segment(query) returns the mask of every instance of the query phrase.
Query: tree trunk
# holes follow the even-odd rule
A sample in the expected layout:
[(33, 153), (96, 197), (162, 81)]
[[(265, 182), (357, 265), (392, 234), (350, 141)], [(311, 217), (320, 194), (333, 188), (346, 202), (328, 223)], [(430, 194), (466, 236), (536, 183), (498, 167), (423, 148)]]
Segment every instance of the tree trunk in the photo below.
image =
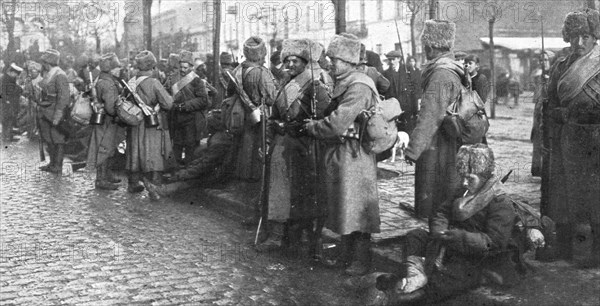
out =
[(6, 53), (3, 57), (7, 68), (14, 60), (17, 47), (15, 43), (14, 31), (15, 23), (15, 14), (17, 10), (17, 5), (16, 0), (12, 0), (11, 4), (3, 7), (3, 12), (5, 20), (6, 28), (8, 36), (8, 43), (6, 49)]
[(493, 36), (493, 30), (495, 21), (495, 17), (489, 20), (489, 35), (490, 39), (489, 43), (490, 53), (490, 70), (491, 86), (490, 90), (491, 94), (490, 116), (490, 120), (495, 118), (495, 106), (497, 101), (496, 90), (496, 84), (495, 61), (495, 54)]
[(335, 10), (335, 24), (336, 30), (335, 28), (335, 33), (338, 34), (346, 32), (346, 0), (332, 0), (334, 4)]
[(429, 19), (437, 19), (437, 13), (439, 5), (438, 0), (429, 0)]
[(587, 0), (587, 7), (591, 9), (596, 9), (595, 0)]
[(214, 22), (213, 55), (213, 66), (212, 68), (213, 72), (212, 76), (212, 80), (210, 80), (214, 86), (220, 88), (220, 86), (217, 86), (220, 74), (220, 35), (221, 13), (221, 0), (214, 0)]
[(412, 56), (416, 56), (417, 51), (416, 50), (416, 44), (415, 35), (414, 31), (415, 27), (416, 14), (413, 12), (411, 13), (410, 26), (410, 30), (411, 48)]
[(147, 50), (151, 51), (152, 49), (152, 33), (151, 18), (151, 14), (152, 0), (144, 0), (143, 3), (143, 22), (144, 26), (143, 27), (144, 45), (146, 49)]

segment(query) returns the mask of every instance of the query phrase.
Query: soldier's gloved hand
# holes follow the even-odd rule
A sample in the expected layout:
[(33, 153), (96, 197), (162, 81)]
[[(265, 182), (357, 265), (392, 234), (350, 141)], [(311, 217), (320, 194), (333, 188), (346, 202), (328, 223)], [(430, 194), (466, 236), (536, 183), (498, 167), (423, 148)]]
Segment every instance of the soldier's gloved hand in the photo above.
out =
[(269, 143), (267, 143), (266, 146), (266, 152), (263, 152), (262, 148), (260, 146), (258, 149), (258, 156), (261, 161), (264, 162), (270, 153), (271, 148)]
[(304, 123), (296, 121), (295, 121), (285, 124), (285, 130), (287, 134), (293, 137), (297, 137), (306, 136), (307, 134), (306, 128), (304, 127)]
[(441, 232), (434, 236), (437, 239), (442, 240), (440, 241), (452, 242), (461, 240), (464, 235), (465, 234), (463, 230), (457, 229), (452, 229)]

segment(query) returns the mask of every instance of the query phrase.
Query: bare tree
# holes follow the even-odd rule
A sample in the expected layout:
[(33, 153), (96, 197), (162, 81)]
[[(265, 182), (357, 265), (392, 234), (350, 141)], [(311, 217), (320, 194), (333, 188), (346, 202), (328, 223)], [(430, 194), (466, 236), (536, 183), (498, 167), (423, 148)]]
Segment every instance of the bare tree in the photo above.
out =
[(3, 57), (8, 65), (14, 60), (15, 53), (17, 48), (15, 42), (14, 32), (15, 24), (15, 18), (17, 6), (16, 0), (12, 0), (9, 5), (3, 3), (3, 13), (1, 17), (1, 21), (5, 24), (8, 37), (8, 42), (7, 46), (6, 53)]
[(143, 33), (144, 39), (144, 44), (146, 48), (146, 50), (152, 50), (152, 30), (151, 13), (151, 9), (153, 0), (144, 0), (143, 3), (143, 22), (144, 26), (143, 27), (144, 29)]
[(416, 17), (419, 12), (420, 12), (424, 5), (424, 0), (407, 0), (407, 6), (411, 13), (410, 20), (410, 28), (411, 50), (411, 54), (413, 57), (417, 53), (416, 49), (415, 28)]

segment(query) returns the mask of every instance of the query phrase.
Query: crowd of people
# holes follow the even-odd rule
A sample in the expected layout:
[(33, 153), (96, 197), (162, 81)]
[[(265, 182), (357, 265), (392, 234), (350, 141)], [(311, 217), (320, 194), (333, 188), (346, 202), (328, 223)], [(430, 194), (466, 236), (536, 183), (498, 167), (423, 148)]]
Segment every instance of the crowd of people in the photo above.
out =
[[(285, 39), (266, 66), (267, 49), (263, 38), (252, 36), (243, 43), (244, 61), (238, 64), (226, 51), (220, 55), (221, 70), (211, 71), (212, 56), (204, 66), (187, 50), (159, 62), (151, 51), (138, 52), (131, 68), (113, 53), (103, 54), (78, 71), (72, 68), (73, 59), (66, 56), (64, 69), (60, 67), (61, 55), (57, 50), (45, 50), (38, 63), (29, 61), (25, 69), (11, 63), (2, 77), (2, 132), (4, 141), (11, 141), (21, 97), (30, 102), (25, 109), (34, 121), (26, 130), (32, 135), (39, 133), (51, 161), (39, 169), (57, 174), (62, 171), (65, 147), (69, 137), (68, 118), (74, 87), (89, 95), (94, 113), (105, 114), (105, 120), (91, 126), (86, 166), (97, 169), (95, 185), (97, 189), (118, 190), (120, 180), (109, 165), (123, 139), (126, 145), (127, 192), (137, 193), (147, 188), (152, 198), (160, 197), (160, 186), (182, 180), (234, 179), (262, 183), (255, 220), (259, 225), (258, 245), (277, 239), (283, 248), (307, 247), (309, 256), (328, 266), (343, 269), (356, 278), (347, 285), (375, 290), (391, 304), (421, 300), (434, 301), (480, 285), (483, 278), (506, 286), (518, 282), (519, 260), (524, 248), (515, 235), (520, 222), (514, 202), (502, 190), (502, 181), (494, 174), (494, 155), (484, 136), (472, 145), (450, 135), (442, 126), (449, 105), (460, 99), (466, 85), (485, 101), (490, 89), (486, 77), (480, 73), (478, 56), (454, 54), (455, 24), (441, 20), (427, 20), (420, 40), (428, 62), (419, 69), (415, 57), (404, 58), (399, 51), (388, 52), (389, 69), (383, 70), (381, 60), (352, 34), (335, 35), (327, 47), (308, 39)], [(587, 266), (598, 266), (600, 250), (600, 134), (600, 60), (598, 11), (589, 10), (567, 14), (563, 29), (564, 41), (571, 43), (571, 53), (541, 74), (536, 97), (544, 114), (535, 120), (546, 127), (549, 146), (536, 171), (549, 174), (542, 187), (548, 202), (542, 204), (542, 219), (536, 228), (527, 228), (526, 235), (538, 248), (540, 231), (546, 238), (544, 247), (539, 250), (538, 260), (573, 259), (572, 243), (575, 223), (590, 222), (594, 244)], [(415, 209), (418, 216), (430, 219), (430, 231), (413, 231), (407, 237), (403, 274), (371, 274), (371, 235), (380, 231), (376, 162), (384, 157), (369, 153), (363, 146), (364, 124), (361, 114), (375, 106), (380, 98), (397, 98), (404, 113), (398, 118), (398, 128), (411, 136), (404, 154), (407, 162), (415, 165)], [(321, 231), (325, 227), (341, 235), (341, 247), (335, 256), (323, 256)], [(131, 124), (125, 117), (127, 100), (144, 110), (143, 118)], [(556, 221), (556, 240), (552, 234), (552, 220)], [(207, 147), (200, 147), (201, 139), (208, 137)]]

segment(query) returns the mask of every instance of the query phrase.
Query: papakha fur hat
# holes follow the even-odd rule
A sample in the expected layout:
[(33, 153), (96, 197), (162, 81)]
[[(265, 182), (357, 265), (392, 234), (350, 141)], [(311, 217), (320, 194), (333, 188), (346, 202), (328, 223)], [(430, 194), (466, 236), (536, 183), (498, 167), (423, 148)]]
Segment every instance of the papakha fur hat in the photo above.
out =
[(264, 40), (256, 36), (252, 36), (245, 41), (243, 47), (243, 53), (245, 57), (248, 61), (254, 62), (258, 62), (263, 59), (264, 59), (267, 53), (266, 46)]
[(444, 20), (426, 20), (423, 32), (421, 37), (422, 45), (440, 49), (441, 48), (445, 48), (452, 49), (454, 46), (456, 26), (454, 23)]
[(40, 59), (41, 61), (54, 66), (58, 66), (60, 61), (60, 52), (54, 49), (48, 49), (41, 55)]
[(41, 71), (42, 67), (40, 63), (33, 61), (32, 62), (31, 60), (27, 62), (27, 68), (29, 71), (33, 70), (37, 70), (39, 72)]
[(476, 144), (474, 145), (465, 145), (461, 146), (456, 156), (456, 164), (457, 172), (462, 175), (467, 174), (475, 174), (480, 175), (486, 178), (490, 178), (494, 172), (495, 166), (495, 160), (493, 152), (486, 144)]
[(147, 50), (145, 50), (140, 52), (135, 56), (136, 66), (140, 71), (147, 71), (152, 69), (156, 66), (157, 62), (156, 58), (152, 52)]
[(358, 64), (360, 60), (360, 42), (353, 34), (354, 38), (351, 38), (350, 34), (343, 33), (333, 37), (328, 47), (326, 54), (328, 56), (331, 58), (337, 58), (350, 63), (354, 64)]
[(116, 54), (114, 53), (105, 53), (101, 58), (101, 60), (99, 66), (100, 70), (104, 72), (109, 72), (114, 69), (120, 67), (120, 62)]
[(569, 42), (571, 37), (579, 35), (588, 34), (593, 35), (596, 39), (600, 39), (600, 16), (598, 11), (593, 9), (588, 8), (584, 11), (580, 12), (569, 12), (565, 18), (563, 27), (562, 32), (564, 42)]
[(233, 64), (233, 57), (230, 53), (226, 52), (222, 52), (220, 55), (220, 64), (223, 65), (229, 65)]
[(194, 57), (192, 52), (191, 51), (183, 50), (179, 53), (179, 63), (184, 62), (188, 63), (191, 65), (195, 64), (194, 63)]
[(309, 52), (310, 45), (308, 40), (304, 39), (287, 39), (282, 42), (281, 58), (281, 62), (285, 62), (286, 58), (290, 56), (295, 56), (301, 58), (307, 63), (311, 60)]

